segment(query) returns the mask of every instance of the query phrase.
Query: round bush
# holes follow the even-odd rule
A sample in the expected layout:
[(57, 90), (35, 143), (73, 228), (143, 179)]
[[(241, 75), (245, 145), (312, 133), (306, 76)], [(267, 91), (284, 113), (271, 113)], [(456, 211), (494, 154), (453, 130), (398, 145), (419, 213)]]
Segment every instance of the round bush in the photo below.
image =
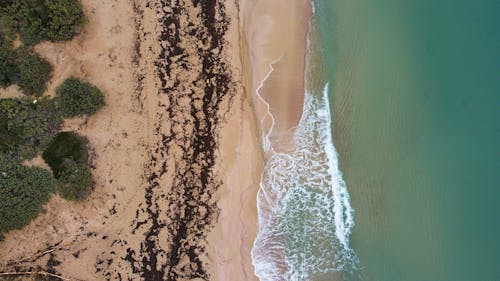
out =
[(26, 225), (33, 219), (43, 210), (43, 205), (50, 199), (50, 194), (56, 190), (57, 183), (50, 173), (43, 169), (38, 167), (25, 167), (20, 165), (15, 168), (0, 171), (0, 232), (5, 232), (14, 229), (19, 229)]
[(56, 90), (56, 102), (59, 109), (64, 117), (69, 118), (85, 115), (91, 115), (98, 111), (105, 103), (103, 95), (99, 89), (91, 84), (83, 82), (76, 78), (67, 78)]

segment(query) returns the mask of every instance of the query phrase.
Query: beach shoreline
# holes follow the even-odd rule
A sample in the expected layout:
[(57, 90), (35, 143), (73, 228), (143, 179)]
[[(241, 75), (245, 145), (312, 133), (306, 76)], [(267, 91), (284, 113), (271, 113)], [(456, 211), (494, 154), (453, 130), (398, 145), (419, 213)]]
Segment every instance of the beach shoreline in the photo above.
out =
[(244, 52), (248, 59), (247, 68), (247, 87), (252, 94), (252, 99), (256, 115), (260, 119), (259, 126), (263, 135), (269, 134), (269, 140), (276, 151), (288, 151), (293, 148), (292, 137), (294, 129), (298, 124), (302, 115), (305, 89), (305, 66), (307, 47), (307, 35), (309, 27), (309, 22), (312, 16), (312, 4), (310, 0), (280, 1), (256, 1), (248, 0), (242, 5), (245, 11), (242, 17), (245, 37)]
[[(288, 152), (294, 149), (293, 133), (301, 118), (304, 104), (305, 84), (305, 63), (307, 52), (307, 37), (310, 20), (312, 16), (311, 0), (285, 1), (261, 1), (246, 0), (241, 3), (242, 9), (240, 15), (242, 35), (241, 45), (242, 61), (245, 68), (245, 92), (251, 103), (260, 142), (260, 148), (264, 156), (263, 160), (264, 164), (259, 174), (259, 184), (257, 188), (260, 190), (265, 163), (274, 152)], [(280, 253), (282, 261), (275, 263), (277, 270), (283, 273), (287, 271), (284, 253)], [(257, 217), (262, 216), (265, 210), (257, 209)], [(254, 274), (259, 276), (259, 269), (254, 268)], [(251, 253), (253, 266), (255, 263), (253, 253)], [(259, 226), (257, 226), (255, 234), (259, 234)], [(258, 204), (256, 195), (254, 198), (256, 206)], [(281, 275), (283, 279), (285, 275)]]

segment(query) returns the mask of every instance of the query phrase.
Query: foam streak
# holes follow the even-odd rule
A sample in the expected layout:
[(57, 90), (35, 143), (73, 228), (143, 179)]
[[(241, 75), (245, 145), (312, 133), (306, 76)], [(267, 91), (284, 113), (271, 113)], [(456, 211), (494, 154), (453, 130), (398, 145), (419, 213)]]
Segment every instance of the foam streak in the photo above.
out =
[(257, 199), (259, 222), (259, 231), (252, 250), (252, 256), (256, 274), (262, 281), (295, 280), (309, 280), (312, 275), (319, 276), (336, 271), (347, 270), (356, 266), (356, 258), (349, 246), (349, 236), (354, 225), (353, 210), (350, 205), (347, 189), (338, 166), (338, 156), (334, 146), (331, 128), (331, 118), (328, 100), (328, 83), (321, 94), (314, 95), (306, 92), (302, 117), (295, 131), (293, 138), (295, 150), (289, 153), (275, 153), (267, 139), (265, 148), (269, 158), (262, 175)]

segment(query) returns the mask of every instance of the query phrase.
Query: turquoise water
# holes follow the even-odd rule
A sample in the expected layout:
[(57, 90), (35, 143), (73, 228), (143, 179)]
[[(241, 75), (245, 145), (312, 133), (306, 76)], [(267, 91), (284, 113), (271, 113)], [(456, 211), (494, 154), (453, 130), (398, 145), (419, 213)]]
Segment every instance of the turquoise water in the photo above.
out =
[(500, 216), (500, 152), (500, 2), (491, 0), (472, 1), (418, 0), (411, 1), (393, 0), (316, 0), (316, 18), (319, 24), (332, 109), (334, 140), (340, 159), (340, 164), (351, 198), (355, 224), (351, 238), (351, 245), (359, 259), (359, 268), (348, 279), (382, 281), (445, 281), (500, 280)]

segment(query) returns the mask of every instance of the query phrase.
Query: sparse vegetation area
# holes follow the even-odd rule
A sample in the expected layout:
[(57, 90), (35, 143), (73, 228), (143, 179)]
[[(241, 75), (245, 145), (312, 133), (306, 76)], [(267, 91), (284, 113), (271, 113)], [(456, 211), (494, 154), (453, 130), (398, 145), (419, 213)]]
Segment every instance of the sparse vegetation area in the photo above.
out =
[[(34, 52), (31, 46), (42, 41), (60, 41), (69, 40), (79, 33), (84, 21), (81, 3), (77, 0), (0, 0), (0, 87), (6, 87), (16, 83), (27, 97), (18, 99), (0, 99), (0, 234), (13, 229), (19, 229), (35, 218), (53, 193), (58, 191), (62, 197), (71, 200), (82, 200), (90, 191), (93, 184), (92, 176), (88, 166), (87, 139), (70, 132), (58, 133), (64, 118), (93, 114), (104, 105), (104, 97), (98, 88), (76, 78), (69, 78), (57, 88), (57, 98), (50, 99), (43, 96), (53, 71), (51, 64)], [(31, 159), (42, 153), (45, 160), (53, 170), (53, 174), (39, 167), (29, 167), (22, 165), (23, 161)], [(20, 47), (14, 48), (14, 38), (20, 38), (22, 43)]]

